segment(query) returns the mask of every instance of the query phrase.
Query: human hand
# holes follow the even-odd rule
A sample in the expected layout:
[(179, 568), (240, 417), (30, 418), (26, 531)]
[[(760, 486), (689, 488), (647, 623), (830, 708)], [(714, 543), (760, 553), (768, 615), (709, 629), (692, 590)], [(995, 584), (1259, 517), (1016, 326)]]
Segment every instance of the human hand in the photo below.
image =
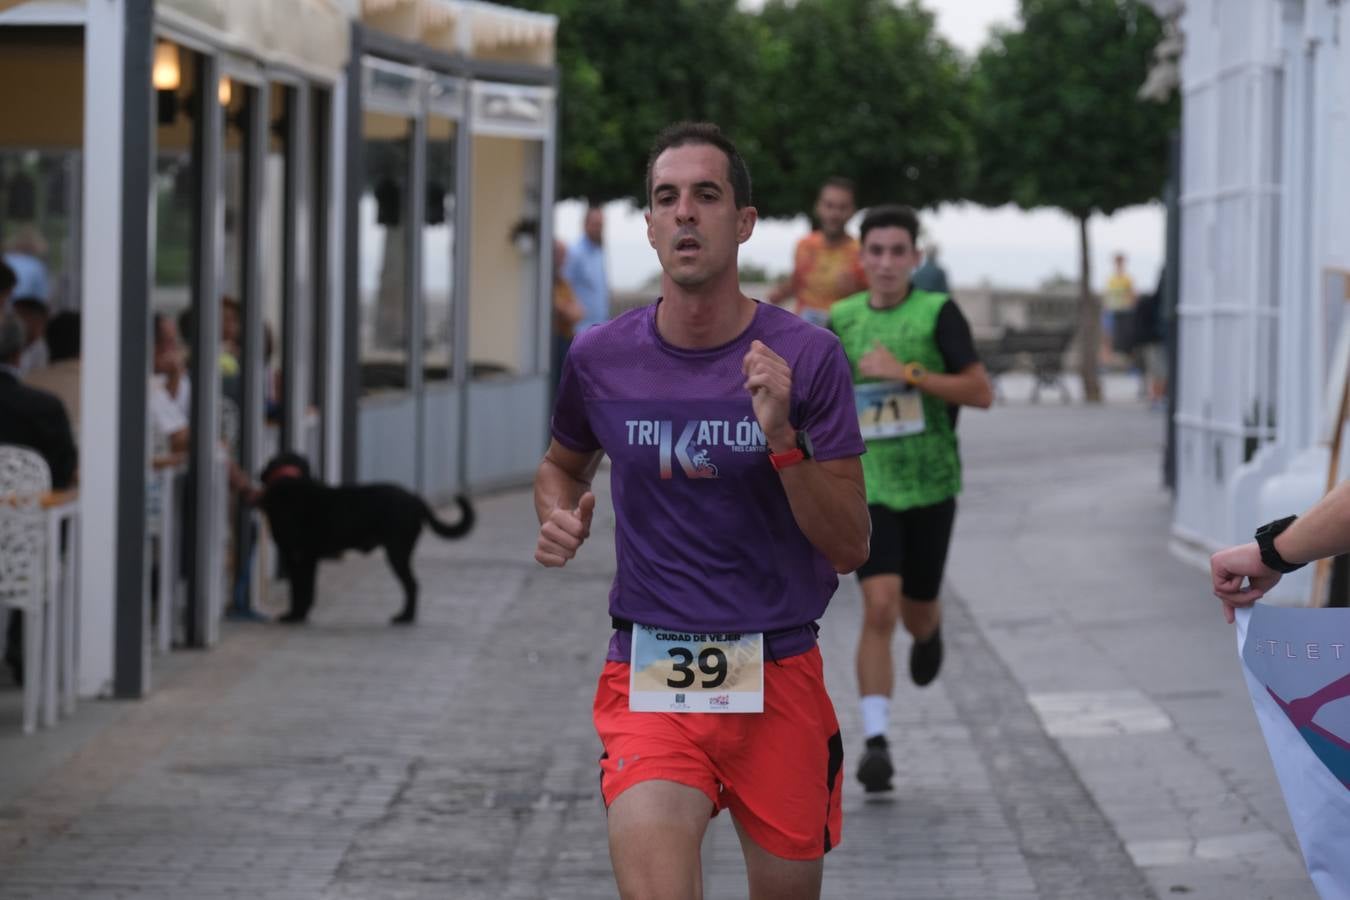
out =
[(535, 556), (536, 561), (547, 567), (561, 567), (574, 557), (582, 544), (589, 536), (596, 501), (593, 492), (587, 491), (581, 497), (576, 508), (571, 510), (560, 508), (554, 509), (541, 525)]
[(860, 360), (858, 366), (859, 373), (866, 377), (884, 379), (904, 379), (904, 368), (902, 364), (879, 340), (875, 340), (873, 346)]
[(792, 373), (786, 361), (761, 341), (755, 339), (743, 360), (743, 373), (747, 376), (743, 387), (750, 392), (755, 416), (771, 447), (784, 447), (792, 443), (789, 416), (791, 395)]
[[(1281, 574), (1267, 567), (1262, 561), (1258, 545), (1254, 541), (1222, 550), (1211, 556), (1212, 585), (1215, 596), (1222, 601), (1225, 620), (1230, 624), (1234, 622), (1234, 610), (1251, 606), (1279, 582)], [(1242, 586), (1245, 578), (1248, 586)]]

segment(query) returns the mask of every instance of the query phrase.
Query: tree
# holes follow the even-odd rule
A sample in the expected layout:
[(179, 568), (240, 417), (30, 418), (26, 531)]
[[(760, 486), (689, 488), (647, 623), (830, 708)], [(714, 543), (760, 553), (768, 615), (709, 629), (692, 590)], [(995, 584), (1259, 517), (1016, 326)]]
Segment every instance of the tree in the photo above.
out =
[(857, 183), (859, 204), (904, 203), (918, 208), (961, 197), (973, 174), (974, 142), (969, 123), (969, 93), (963, 59), (935, 30), (934, 16), (914, 0), (902, 5), (890, 0), (770, 0), (753, 23), (758, 33), (754, 75), (757, 97), (738, 124), (735, 135), (755, 178), (755, 206), (766, 217), (790, 216), (812, 209), (822, 179), (831, 175), (847, 176)]
[(642, 202), (642, 174), (651, 140), (663, 126), (682, 119), (714, 120), (736, 141), (751, 168), (756, 206), (764, 217), (785, 217), (811, 210), (822, 179), (836, 173), (856, 180), (861, 204), (901, 202), (920, 207), (959, 197), (973, 174), (974, 149), (964, 68), (960, 55), (936, 34), (933, 15), (911, 0), (901, 7), (889, 0), (773, 0), (757, 15), (742, 11), (735, 0), (515, 0), (518, 5), (559, 15), (558, 60), (562, 74), (560, 197), (584, 197), (595, 202), (628, 196)]
[(751, 16), (738, 8), (737, 0), (670, 0), (656, 4), (645, 0), (517, 0), (508, 4), (558, 15), (557, 54), (561, 77), (559, 197), (587, 198), (592, 204), (625, 197), (642, 200), (646, 156), (654, 137), (666, 124), (685, 119), (716, 121), (736, 137), (742, 111), (753, 98), (754, 33)]
[(989, 206), (1012, 202), (1022, 208), (1056, 207), (1078, 221), (1080, 250), (1080, 367), (1088, 402), (1101, 402), (1097, 357), (1100, 340), (1100, 309), (1091, 287), (1088, 221), (1093, 213), (1109, 215), (1119, 209), (1158, 197), (1167, 174), (1169, 136), (1176, 124), (1178, 109), (1175, 99), (1164, 105), (1137, 99), (1163, 28), (1152, 11), (1135, 0), (1021, 0), (1021, 30), (997, 32), (979, 55), (973, 76), (979, 162), (973, 198)]

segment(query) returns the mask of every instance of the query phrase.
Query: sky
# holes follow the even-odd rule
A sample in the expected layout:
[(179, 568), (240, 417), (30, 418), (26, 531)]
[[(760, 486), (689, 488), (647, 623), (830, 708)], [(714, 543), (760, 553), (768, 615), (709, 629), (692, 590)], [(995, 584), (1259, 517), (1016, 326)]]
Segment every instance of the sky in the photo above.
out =
[[(1032, 288), (1057, 275), (1078, 277), (1078, 235), (1074, 220), (1053, 210), (1023, 212), (1011, 207), (988, 209), (971, 204), (949, 204), (920, 215), (925, 237), (939, 245), (939, 258), (955, 288), (985, 284), (1010, 288)], [(1095, 216), (1089, 228), (1094, 286), (1101, 288), (1109, 274), (1113, 254), (1125, 253), (1128, 269), (1138, 287), (1149, 288), (1156, 282), (1163, 257), (1164, 217), (1160, 205), (1126, 209), (1109, 218)], [(640, 288), (660, 270), (655, 253), (646, 241), (642, 212), (623, 201), (606, 206), (606, 240), (609, 274), (613, 288), (623, 291)], [(936, 13), (938, 30), (962, 51), (974, 55), (994, 24), (1015, 25), (1017, 0), (922, 0), (922, 4)], [(790, 267), (794, 243), (811, 229), (805, 216), (791, 220), (760, 221), (751, 239), (741, 249), (741, 261), (761, 265), (772, 273), (785, 273)], [(582, 211), (579, 203), (568, 201), (558, 204), (555, 213), (555, 233), (570, 243), (580, 235)], [(757, 7), (757, 0), (742, 0), (744, 7)]]

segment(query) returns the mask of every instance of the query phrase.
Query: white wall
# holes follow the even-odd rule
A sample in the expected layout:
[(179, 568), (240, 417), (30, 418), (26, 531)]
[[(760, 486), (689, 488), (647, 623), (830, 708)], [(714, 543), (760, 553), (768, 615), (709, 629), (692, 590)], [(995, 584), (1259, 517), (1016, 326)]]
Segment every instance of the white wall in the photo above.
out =
[(1257, 445), (1274, 437), (1270, 422), (1274, 397), (1279, 281), (1278, 223), (1283, 193), (1280, 154), (1284, 99), (1278, 49), (1276, 0), (1201, 0), (1188, 5), (1181, 23), (1187, 42), (1182, 64), (1183, 122), (1179, 392), (1177, 420), (1178, 485), (1174, 532), (1179, 540), (1196, 548), (1212, 548), (1229, 540), (1231, 513), (1226, 489)]
[[(1350, 158), (1344, 150), (1350, 137), (1350, 59), (1341, 49), (1350, 34), (1327, 0), (1191, 0), (1181, 21), (1187, 45), (1183, 59), (1183, 184), (1178, 435), (1178, 488), (1174, 522), (1175, 551), (1198, 559), (1215, 547), (1247, 538), (1260, 522), (1308, 507), (1325, 489), (1329, 456), (1321, 442), (1328, 367), (1327, 333), (1339, 311), (1326, 303), (1326, 268), (1350, 268)], [(1306, 580), (1294, 577), (1281, 584), (1289, 603), (1307, 592)]]

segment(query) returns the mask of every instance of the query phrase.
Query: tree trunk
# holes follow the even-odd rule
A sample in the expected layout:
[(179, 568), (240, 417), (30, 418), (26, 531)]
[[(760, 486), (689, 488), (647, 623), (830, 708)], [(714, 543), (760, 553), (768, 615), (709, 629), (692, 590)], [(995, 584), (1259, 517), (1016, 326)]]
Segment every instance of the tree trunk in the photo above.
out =
[(1087, 215), (1078, 216), (1080, 243), (1079, 335), (1079, 365), (1084, 391), (1085, 401), (1089, 403), (1102, 403), (1102, 394), (1099, 373), (1099, 361), (1101, 349), (1101, 313), (1099, 300), (1093, 293), (1091, 287), (1091, 266)]

